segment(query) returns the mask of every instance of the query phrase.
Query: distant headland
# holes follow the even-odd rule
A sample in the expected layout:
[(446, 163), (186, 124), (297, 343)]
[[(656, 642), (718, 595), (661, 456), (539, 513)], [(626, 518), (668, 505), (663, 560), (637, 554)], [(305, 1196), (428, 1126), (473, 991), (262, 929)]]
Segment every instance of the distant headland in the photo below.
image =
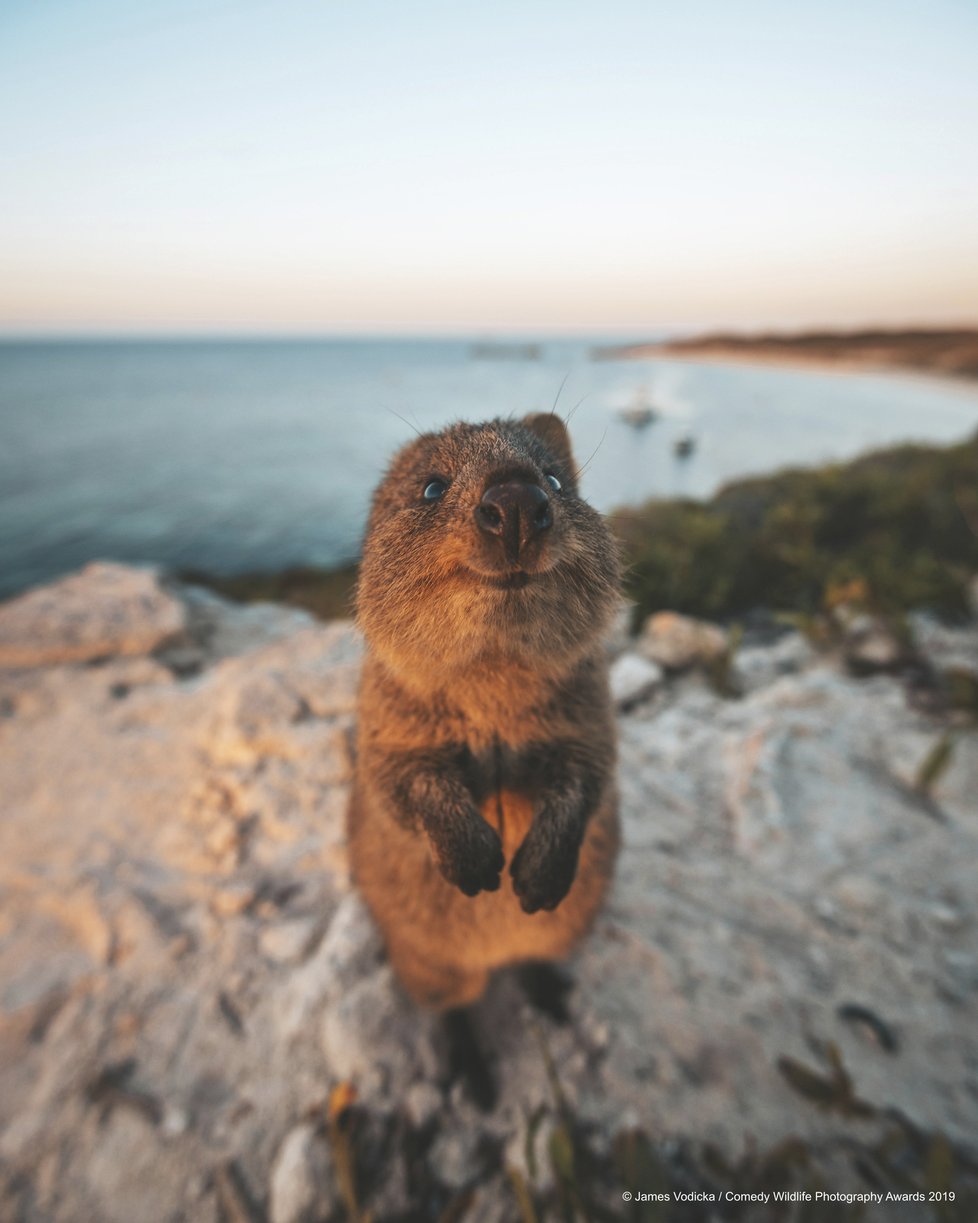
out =
[(771, 362), (868, 370), (899, 369), (937, 375), (978, 379), (978, 327), (946, 329), (926, 328), (746, 334), (720, 332), (685, 338), (594, 349), (595, 359), (635, 359), (668, 356), (729, 361)]

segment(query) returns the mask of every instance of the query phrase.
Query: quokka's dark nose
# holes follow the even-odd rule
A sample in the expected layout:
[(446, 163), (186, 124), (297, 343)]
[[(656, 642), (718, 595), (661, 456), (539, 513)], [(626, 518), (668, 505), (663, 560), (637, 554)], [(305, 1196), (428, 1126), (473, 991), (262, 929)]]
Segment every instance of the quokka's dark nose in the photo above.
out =
[(507, 559), (512, 563), (517, 561), (521, 552), (538, 535), (550, 527), (553, 522), (549, 496), (539, 485), (525, 481), (513, 481), (494, 485), (487, 489), (475, 510), (475, 521), (482, 532), (501, 537)]

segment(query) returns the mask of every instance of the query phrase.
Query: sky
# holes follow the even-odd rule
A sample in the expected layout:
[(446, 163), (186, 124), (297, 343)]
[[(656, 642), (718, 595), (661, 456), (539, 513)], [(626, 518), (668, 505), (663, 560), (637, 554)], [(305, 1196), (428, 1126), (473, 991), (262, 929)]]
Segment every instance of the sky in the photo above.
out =
[(407, 0), (192, 0), (0, 0), (0, 333), (627, 333), (821, 325), (978, 322), (978, 0), (823, 0), (818, 4), (713, 0), (577, 3), (572, 0), (418, 3)]

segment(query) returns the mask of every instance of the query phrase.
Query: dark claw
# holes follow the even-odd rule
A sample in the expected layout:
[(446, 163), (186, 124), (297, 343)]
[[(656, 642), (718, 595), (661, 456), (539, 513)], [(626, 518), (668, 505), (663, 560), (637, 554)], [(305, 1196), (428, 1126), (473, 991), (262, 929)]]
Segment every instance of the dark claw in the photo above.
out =
[(500, 876), (505, 863), (499, 835), (473, 810), (442, 824), (440, 833), (432, 842), (438, 867), (446, 879), (468, 896), (474, 896), (481, 891), (496, 891), (500, 886)]
[(517, 977), (525, 995), (534, 1008), (546, 1015), (558, 1025), (566, 1025), (570, 1020), (568, 997), (574, 986), (574, 979), (567, 971), (556, 964), (538, 961), (522, 965), (517, 971)]
[(514, 890), (519, 898), (522, 910), (529, 914), (540, 910), (551, 911), (565, 898), (575, 878), (578, 858), (578, 847), (550, 843), (541, 835), (534, 836), (538, 826), (534, 825), (516, 854), (510, 866)]

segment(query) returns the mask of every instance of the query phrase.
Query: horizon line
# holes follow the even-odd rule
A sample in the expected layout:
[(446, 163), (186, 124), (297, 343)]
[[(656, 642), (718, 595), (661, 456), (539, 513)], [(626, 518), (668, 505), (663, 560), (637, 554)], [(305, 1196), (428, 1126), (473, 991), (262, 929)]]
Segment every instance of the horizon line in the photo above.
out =
[(843, 335), (869, 331), (892, 333), (910, 331), (934, 332), (978, 329), (978, 316), (938, 322), (907, 319), (901, 322), (868, 320), (858, 323), (814, 322), (802, 325), (779, 326), (774, 324), (737, 325), (714, 323), (697, 326), (655, 327), (599, 325), (593, 328), (525, 328), (503, 329), (491, 327), (460, 330), (449, 327), (393, 330), (365, 328), (345, 329), (216, 327), (212, 329), (154, 328), (141, 329), (31, 328), (0, 328), (0, 344), (16, 343), (181, 342), (352, 342), (450, 340), (494, 343), (613, 338), (621, 344), (636, 344), (720, 335), (758, 337), (770, 335), (801, 336), (819, 333)]

